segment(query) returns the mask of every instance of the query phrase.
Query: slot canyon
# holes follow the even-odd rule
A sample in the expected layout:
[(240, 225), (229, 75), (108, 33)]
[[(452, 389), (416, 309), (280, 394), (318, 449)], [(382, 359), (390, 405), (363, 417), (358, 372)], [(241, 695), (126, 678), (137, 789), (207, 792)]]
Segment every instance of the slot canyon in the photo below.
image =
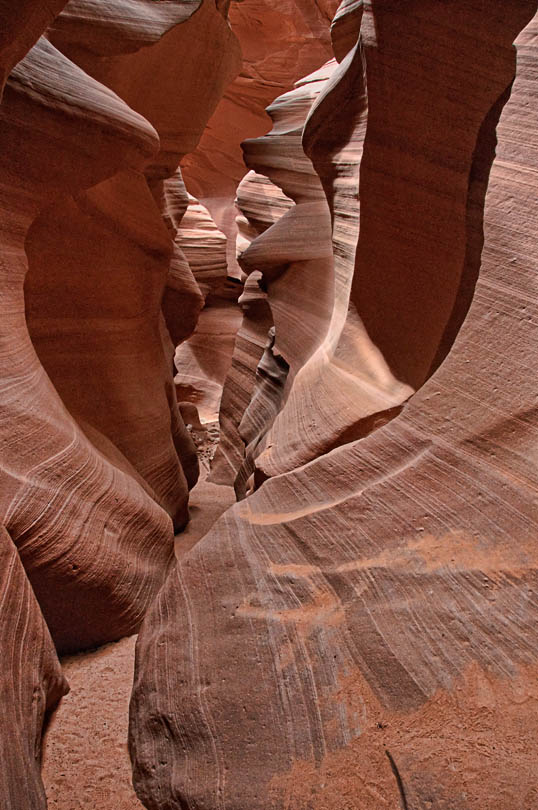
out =
[(533, 0), (0, 0), (0, 810), (472, 810), (538, 810), (538, 393), (532, 365), (538, 346), (538, 7)]

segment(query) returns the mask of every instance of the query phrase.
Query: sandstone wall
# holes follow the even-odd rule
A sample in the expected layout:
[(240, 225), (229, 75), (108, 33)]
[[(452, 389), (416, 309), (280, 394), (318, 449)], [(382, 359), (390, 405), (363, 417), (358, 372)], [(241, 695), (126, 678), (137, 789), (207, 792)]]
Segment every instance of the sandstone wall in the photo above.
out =
[[(242, 264), (254, 274), (258, 266), (275, 326), (274, 340), (291, 368), (275, 418), (255, 392), (246, 408), (262, 418), (263, 451), (255, 457), (254, 493), (229, 510), (203, 540), (177, 563), (145, 621), (139, 639), (130, 729), (136, 789), (147, 808), (185, 807), (329, 809), (399, 807), (475, 810), (532, 807), (538, 795), (534, 761), (537, 747), (536, 694), (536, 405), (530, 359), (536, 350), (536, 106), (532, 100), (537, 67), (535, 3), (424, 2), (401, 5), (375, 0), (343, 4), (334, 27), (336, 64), (308, 114), (301, 138), (326, 195), (332, 230), (334, 294), (330, 324), (314, 350), (303, 335), (314, 318), (314, 297), (303, 280), (302, 297), (288, 293), (309, 249), (315, 252), (320, 229), (294, 229), (265, 252), (272, 235), (269, 227), (247, 247)], [(256, 144), (256, 172), (264, 160), (268, 177), (282, 187), (297, 164), (292, 140), (271, 152), (271, 147), (291, 131), (274, 131)], [(295, 203), (273, 228), (280, 228), (306, 204), (294, 196)], [(361, 13), (360, 40), (349, 49)], [(386, 391), (401, 393), (385, 408)], [(302, 313), (294, 325), (290, 309)]]
[[(39, 775), (40, 741), (46, 710), (53, 708), (66, 688), (49, 632), (58, 652), (87, 648), (135, 632), (164, 579), (173, 555), (174, 532), (188, 521), (188, 489), (197, 481), (197, 456), (178, 409), (173, 379), (173, 345), (160, 307), (176, 253), (177, 197), (187, 196), (176, 168), (186, 152), (194, 149), (227, 84), (239, 70), (239, 51), (232, 31), (212, 0), (155, 3), (144, 0), (73, 0), (68, 3), (22, 3), (16, 15), (3, 3), (0, 54), (3, 78), (9, 74), (0, 108), (1, 307), (0, 320), (0, 523), (2, 527), (2, 658), (7, 664), (0, 681), (4, 715), (0, 794), (11, 810), (46, 807)], [(188, 324), (177, 330), (185, 336), (193, 331), (202, 296), (188, 266), (183, 278)], [(167, 314), (175, 326), (179, 316), (169, 306)]]
[[(40, 774), (41, 737), (49, 716), (68, 689), (58, 656), (138, 632), (129, 742), (136, 792), (148, 810), (377, 810), (381, 807), (529, 810), (537, 804), (536, 434), (536, 397), (531, 361), (537, 348), (536, 231), (538, 20), (533, 0), (409, 0), (274, 0), (84, 0), (0, 3), (0, 628), (2, 731), (0, 735), (0, 801), (12, 810), (46, 810)], [(219, 417), (222, 437), (212, 479), (234, 485), (239, 499), (200, 541), (173, 542), (187, 522), (189, 492), (198, 479), (198, 459), (185, 421), (199, 429)]]

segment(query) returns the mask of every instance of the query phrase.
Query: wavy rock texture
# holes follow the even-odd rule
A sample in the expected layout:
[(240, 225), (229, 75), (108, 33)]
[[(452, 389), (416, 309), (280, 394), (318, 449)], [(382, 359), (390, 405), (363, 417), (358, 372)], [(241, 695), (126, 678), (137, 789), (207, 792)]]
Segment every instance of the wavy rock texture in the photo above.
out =
[[(338, 5), (337, 0), (318, 2), (311, 0), (243, 0), (230, 6), (230, 23), (239, 41), (243, 55), (242, 71), (227, 89), (197, 148), (184, 162), (184, 172), (189, 190), (210, 209), (219, 227), (228, 235), (235, 214), (228, 201), (233, 202), (237, 185), (246, 173), (240, 146), (244, 138), (254, 138), (266, 132), (270, 123), (264, 110), (277, 96), (291, 89), (295, 81), (323, 64), (331, 55), (329, 24)], [(230, 248), (230, 258), (233, 259), (233, 242)]]
[[(8, 561), (7, 572), (25, 569), (29, 582), (19, 573), (6, 580), (7, 633), (2, 637), (4, 717), (1, 768), (10, 810), (46, 807), (39, 775), (40, 736), (45, 706), (53, 706), (65, 688), (45, 620), (59, 649), (88, 646), (136, 629), (161, 583), (172, 552), (172, 522), (143, 489), (127, 461), (111, 446), (112, 464), (104, 458), (88, 435), (101, 447), (105, 439), (73, 420), (38, 360), (27, 330), (23, 284), (28, 264), (24, 241), (33, 222), (52, 200), (100, 182), (120, 168), (141, 165), (157, 147), (157, 137), (150, 125), (112, 94), (73, 65), (45, 40), (41, 40), (15, 69), (4, 92), (1, 114), (0, 196), (2, 211), (2, 295), (0, 333), (2, 379), (0, 417), (1, 452), (0, 467), (0, 509), (2, 520), (21, 558)], [(49, 160), (62, 144), (57, 160)]]
[[(163, 177), (173, 177), (181, 155), (194, 146), (238, 60), (233, 37), (223, 18), (210, 3), (159, 3), (71, 3), (49, 31), (49, 37), (84, 66), (79, 67), (43, 38), (11, 74), (2, 105), (2, 242), (3, 246), (2, 353), (3, 394), (2, 435), (9, 437), (1, 456), (1, 517), (19, 552), (57, 646), (62, 650), (97, 644), (134, 631), (163, 578), (172, 553), (172, 524), (160, 503), (180, 526), (187, 519), (187, 486), (197, 480), (196, 454), (176, 406), (170, 344), (159, 309), (174, 246), (156, 201), (163, 198)], [(146, 89), (157, 77), (165, 94), (184, 72), (198, 95), (196, 80), (213, 88), (191, 112), (168, 113), (159, 97)], [(191, 43), (190, 51), (183, 47), (181, 64), (169, 59), (182, 43)], [(202, 71), (196, 64), (204, 50), (212, 55)]]
[(164, 180), (157, 199), (165, 223), (173, 240), (172, 255), (169, 266), (167, 281), (161, 305), (165, 322), (174, 347), (176, 347), (191, 336), (195, 330), (200, 313), (204, 305), (204, 297), (181, 246), (180, 225), (189, 205), (189, 195), (185, 187), (180, 168), (173, 176)]
[[(227, 237), (227, 254), (228, 276), (244, 282), (244, 276), (237, 264), (235, 247), (237, 234), (235, 197), (237, 188), (246, 171), (240, 144), (246, 138), (254, 138), (265, 133), (270, 125), (265, 109), (278, 95), (291, 89), (298, 78), (318, 67), (331, 56), (329, 23), (338, 4), (337, 0), (318, 2), (314, 0), (272, 0), (245, 0), (239, 3), (231, 3), (229, 13), (230, 23), (240, 43), (243, 56), (241, 72), (226, 90), (200, 141), (199, 147), (182, 162), (187, 187), (208, 209), (217, 226)], [(218, 321), (224, 320), (228, 325), (213, 368), (201, 357), (197, 358), (213, 382), (214, 402), (209, 408), (200, 403), (207, 415), (215, 413), (214, 405), (222, 387), (223, 378), (231, 364), (234, 345), (230, 332), (231, 326), (237, 334), (239, 313), (230, 306), (229, 298), (208, 300), (199, 325), (199, 338), (191, 341), (198, 356), (202, 354), (200, 347), (207, 339), (214, 344)], [(236, 424), (225, 440), (228, 455), (235, 456), (234, 446), (237, 438)], [(229, 484), (230, 474), (222, 472), (221, 479)], [(197, 379), (200, 386), (200, 373), (195, 372)], [(214, 313), (209, 310), (214, 306), (218, 309)]]
[[(140, 173), (119, 173), (74, 203), (61, 204), (32, 228), (29, 277), (27, 284), (30, 332), (42, 362), (70, 411), (112, 440), (150, 486), (157, 501), (169, 512), (177, 529), (186, 524), (188, 491), (197, 479), (197, 459), (178, 411), (172, 377), (173, 347), (159, 323), (161, 301), (175, 247), (164, 223), (156, 200), (163, 201), (163, 180), (178, 184), (177, 165), (185, 153), (193, 149), (224, 88), (236, 71), (237, 56), (231, 31), (212, 3), (165, 3), (149, 8), (146, 2), (106, 3), (106, 14), (83, 0), (71, 3), (49, 31), (49, 37), (92, 76), (111, 88), (156, 127), (161, 147)], [(59, 300), (42, 312), (58, 279), (50, 279), (49, 265), (74, 269), (70, 275), (71, 295), (67, 301)], [(66, 225), (74, 241), (49, 239)], [(67, 341), (78, 361), (75, 365), (61, 348)], [(114, 289), (102, 282), (114, 269)], [(167, 307), (168, 320), (178, 320), (176, 311)], [(88, 387), (81, 365), (95, 382)], [(186, 278), (185, 292), (189, 292), (193, 281)], [(174, 94), (175, 104), (167, 103)]]
[(240, 320), (237, 302), (242, 286), (239, 281), (227, 275), (227, 238), (217, 227), (207, 208), (190, 195), (188, 208), (180, 227), (178, 235), (180, 246), (197, 283), (203, 298), (203, 308), (198, 319), (194, 335), (177, 347), (174, 360), (177, 373), (175, 380), (178, 401), (195, 403), (203, 422), (214, 422), (218, 420), (223, 386), (230, 365), (234, 343)]
[(2, 651), (2, 676), (0, 680), (0, 698), (2, 709), (2, 732), (0, 736), (0, 795), (3, 807), (13, 810), (45, 810), (47, 805), (40, 775), (40, 742), (46, 716), (69, 689), (63, 676), (50, 635), (14, 544), (4, 528), (0, 526), (0, 647)]
[[(512, 810), (537, 803), (538, 785), (534, 764), (537, 743), (536, 586), (536, 400), (528, 359), (536, 349), (536, 106), (532, 101), (537, 68), (537, 18), (518, 37), (518, 73), (508, 100), (516, 62), (511, 42), (535, 12), (534, 3), (418, 3), (395, 9), (389, 2), (365, 2), (359, 68), (354, 51), (342, 61), (342, 83), (350, 105), (329, 103), (333, 90), (319, 97), (305, 130), (305, 145), (323, 182), (332, 215), (334, 241), (344, 240), (341, 207), (346, 184), (346, 143), (362, 153), (359, 190), (360, 221), (350, 299), (380, 354), (397, 378), (417, 390), (397, 417), (360, 441), (348, 440), (298, 468), (276, 476), (224, 515), (207, 536), (179, 561), (147, 617), (139, 636), (130, 739), (137, 793), (150, 810), (175, 807), (318, 810), (388, 806)], [(326, 366), (343, 367), (341, 333)], [(312, 417), (310, 400), (302, 408), (304, 426)], [(499, 117), (497, 152), (486, 189)], [(414, 328), (419, 308), (429, 316)], [(334, 150), (334, 134), (348, 141)]]
[[(245, 161), (251, 169), (266, 176), (280, 191), (279, 197), (296, 201), (272, 226), (264, 230), (241, 254), (239, 260), (245, 273), (261, 273), (261, 284), (266, 292), (273, 326), (270, 342), (258, 367), (259, 380), (253, 391), (252, 401), (242, 417), (239, 432), (246, 445), (246, 459), (239, 472), (236, 488), (240, 494), (244, 494), (246, 483), (253, 470), (253, 459), (265, 434), (274, 421), (297, 372), (323, 339), (330, 319), (333, 292), (330, 214), (320, 181), (302, 147), (301, 138), (305, 118), (332, 70), (331, 63), (297, 84), (294, 90), (278, 99), (268, 110), (274, 123), (272, 132), (263, 138), (244, 143)], [(242, 212), (248, 216), (254, 207), (252, 226), (256, 229), (255, 204), (247, 202)], [(253, 188), (243, 188), (244, 197)]]
[[(236, 472), (236, 491), (244, 495), (246, 481), (256, 465), (255, 483), (301, 465), (342, 443), (366, 434), (404, 401), (413, 390), (397, 381), (367, 334), (349, 294), (353, 283), (360, 215), (356, 203), (367, 110), (361, 52), (356, 46), (339, 66), (334, 59), (268, 108), (275, 125), (269, 136), (244, 144), (246, 164), (270, 178), (297, 205), (250, 245), (239, 258), (245, 272), (261, 271), (276, 332), (275, 353), (283, 357), (291, 370), (284, 385), (270, 395), (272, 407), (263, 406), (267, 398), (254, 395), (248, 408), (235, 408), (242, 416), (238, 431), (247, 445), (244, 464), (226, 449), (235, 440), (234, 425), (224, 419), (224, 443), (215, 468), (219, 481)], [(354, 7), (345, 9), (354, 26), (356, 43), (361, 17)], [(313, 141), (312, 150), (318, 173), (302, 149), (303, 130), (306, 143)], [(332, 29), (341, 54), (344, 44), (339, 40), (341, 13)], [(343, 31), (345, 45), (351, 28), (349, 22)], [(230, 399), (234, 399), (234, 378), (230, 377)], [(334, 120), (346, 109), (346, 123)], [(322, 143), (321, 155), (316, 155), (316, 143)], [(230, 459), (225, 470), (224, 458)]]
[[(212, 0), (152, 3), (145, 0), (73, 0), (11, 74), (0, 107), (0, 206), (1, 210), (0, 419), (0, 517), (5, 568), (1, 603), (6, 625), (0, 641), (7, 667), (0, 682), (7, 716), (2, 741), (2, 797), (12, 810), (47, 806), (39, 776), (40, 739), (45, 711), (53, 707), (66, 688), (49, 634), (60, 652), (85, 648), (135, 632), (164, 578), (173, 554), (173, 524), (181, 528), (187, 520), (187, 492), (199, 473), (196, 453), (177, 407), (172, 373), (173, 347), (160, 308), (166, 283), (172, 278), (184, 186), (176, 167), (185, 153), (194, 148), (224, 89), (240, 67), (236, 40)], [(22, 57), (66, 3), (53, 2), (39, 9), (26, 2), (19, 4), (17, 19), (3, 3), (0, 42), (1, 78)], [(202, 297), (188, 265), (182, 285), (190, 327), (177, 327), (186, 335), (193, 332)], [(173, 93), (179, 106), (167, 103)]]
[[(266, 390), (275, 394), (273, 398), (278, 409), (281, 398), (279, 380), (284, 384), (287, 374), (281, 374), (277, 363), (273, 360), (272, 364), (275, 374), (267, 376), (268, 362), (261, 368), (260, 364), (265, 351), (267, 360), (271, 360), (274, 334), (274, 322), (261, 272), (252, 268), (246, 279), (239, 303), (242, 314), (241, 323), (236, 334), (230, 366), (223, 388), (219, 418), (221, 431), (220, 441), (211, 471), (211, 480), (218, 483), (232, 485), (242, 472), (237, 484), (238, 492), (244, 492), (251, 465), (245, 462), (245, 446), (254, 441), (266, 431), (270, 416), (257, 407), (255, 391), (263, 398)], [(238, 229), (237, 248), (243, 253), (254, 240), (277, 222), (293, 206), (293, 201), (265, 176), (251, 170), (239, 185), (237, 195), (237, 204), (241, 213), (237, 218)], [(245, 413), (251, 405), (252, 419)], [(276, 390), (270, 383), (275, 380)], [(273, 332), (269, 339), (269, 330)]]
[[(109, 449), (116, 463), (108, 463), (69, 414), (37, 358), (27, 330), (23, 290), (26, 268), (25, 237), (33, 222), (54, 197), (94, 184), (124, 165), (143, 163), (158, 143), (152, 127), (116, 97), (69, 62), (43, 39), (15, 70), (5, 90), (2, 108), (2, 191), (3, 225), (2, 371), (3, 377), (2, 434), (9, 438), (2, 451), (2, 519), (19, 551), (57, 644), (90, 644), (138, 623), (162, 576), (162, 568), (170, 554), (171, 522), (127, 471), (132, 469), (117, 450)], [(46, 149), (53, 150), (61, 139), (63, 160), (49, 162)], [(77, 95), (71, 104), (68, 89), (76, 82)], [(82, 125), (88, 139), (81, 147), (78, 134)]]

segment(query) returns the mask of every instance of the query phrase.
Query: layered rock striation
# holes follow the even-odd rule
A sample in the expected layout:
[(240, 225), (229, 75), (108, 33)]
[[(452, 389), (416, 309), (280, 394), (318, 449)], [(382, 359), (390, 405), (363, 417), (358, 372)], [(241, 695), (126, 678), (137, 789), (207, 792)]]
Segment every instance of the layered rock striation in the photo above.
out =
[[(306, 357), (271, 428), (273, 446), (256, 459), (264, 484), (227, 512), (200, 543), (179, 560), (149, 613), (139, 636), (130, 739), (136, 788), (146, 807), (317, 808), (400, 806), (477, 808), (533, 806), (538, 790), (533, 764), (537, 745), (536, 704), (536, 464), (536, 405), (529, 359), (536, 347), (536, 121), (532, 95), (537, 66), (535, 4), (421, 3), (404, 8), (373, 1), (364, 4), (359, 45), (334, 48), (341, 64), (309, 113), (302, 140), (325, 190), (332, 229), (335, 302), (323, 350)], [(407, 388), (405, 405), (373, 421), (350, 393), (349, 422), (340, 397), (367, 386), (364, 359)], [(344, 3), (333, 30), (347, 37), (361, 12), (360, 4)], [(333, 404), (338, 427), (318, 415)], [(299, 398), (299, 385), (315, 362), (317, 369)], [(286, 423), (295, 424), (296, 447), (289, 443)]]
[(237, 300), (242, 290), (241, 281), (228, 275), (227, 254), (227, 238), (217, 226), (207, 208), (190, 195), (188, 208), (182, 220), (178, 235), (181, 248), (199, 288), (203, 303), (193, 335), (178, 346), (175, 355), (176, 381), (176, 393), (179, 401), (194, 404), (204, 423), (218, 421), (223, 387), (229, 368), (240, 317)]
[[(176, 171), (180, 159), (196, 142), (238, 60), (232, 34), (220, 13), (210, 5), (164, 3), (154, 8), (143, 2), (107, 4), (104, 11), (82, 1), (70, 3), (41, 40), (11, 74), (2, 105), (5, 191), (4, 244), (8, 247), (5, 374), (11, 375), (3, 416), (11, 441), (1, 460), (5, 479), (3, 520), (18, 548), (56, 642), (61, 649), (82, 647), (108, 640), (135, 629), (162, 578), (172, 551), (172, 521), (178, 529), (187, 521), (187, 492), (197, 479), (197, 457), (178, 410), (173, 381), (172, 346), (160, 307), (175, 251), (171, 211), (174, 184), (186, 195)], [(205, 83), (213, 76), (212, 90), (196, 108), (185, 103), (170, 113), (162, 97), (147, 92), (159, 65), (164, 96), (176, 84), (180, 70)], [(195, 66), (205, 50), (212, 55), (203, 72)], [(180, 65), (168, 59), (189, 41)], [(47, 158), (61, 139), (63, 152), (56, 161)], [(184, 290), (197, 285), (190, 270)]]
[[(188, 492), (198, 475), (197, 454), (178, 410), (173, 379), (174, 351), (161, 306), (175, 254), (174, 198), (187, 196), (176, 168), (184, 154), (194, 148), (224, 89), (239, 68), (239, 53), (233, 33), (212, 0), (154, 3), (144, 0), (74, 1), (67, 3), (23, 3), (16, 17), (3, 3), (0, 57), (6, 82), (0, 112), (1, 301), (0, 306), (0, 518), (3, 554), (1, 653), (8, 666), (1, 679), (6, 712), (2, 744), (2, 797), (12, 810), (46, 807), (39, 775), (39, 750), (44, 717), (66, 690), (55, 651), (84, 649), (135, 632), (164, 579), (173, 555), (174, 532), (188, 521)], [(200, 293), (189, 267), (183, 290)], [(185, 95), (170, 107), (166, 98), (179, 87)], [(195, 329), (196, 307), (184, 331), (185, 337)]]
[[(182, 351), (186, 358), (176, 357), (179, 375), (190, 377), (193, 390), (179, 393), (198, 401), (206, 419), (215, 419), (216, 404), (220, 401), (223, 384), (231, 365), (240, 316), (233, 303), (242, 291), (239, 286), (246, 279), (236, 261), (237, 223), (236, 191), (247, 171), (241, 148), (242, 141), (263, 135), (271, 125), (265, 109), (280, 94), (290, 90), (297, 79), (317, 68), (331, 56), (330, 22), (338, 4), (337, 0), (324, 2), (277, 0), (244, 0), (229, 4), (229, 20), (241, 46), (243, 59), (240, 73), (227, 88), (197, 147), (183, 162), (183, 171), (188, 189), (207, 208), (217, 227), (226, 237), (227, 274), (230, 279), (226, 296), (215, 296), (206, 301), (196, 337)], [(232, 459), (236, 454), (237, 426), (234, 422), (225, 433), (223, 449)], [(225, 460), (218, 481), (229, 483), (230, 475)], [(219, 347), (213, 364), (204, 358), (218, 342)], [(226, 394), (220, 418), (225, 421), (229, 398)], [(249, 283), (243, 303), (252, 301), (252, 285)], [(210, 392), (202, 381), (205, 376), (209, 379)]]
[(63, 676), (50, 635), (15, 546), (4, 527), (0, 527), (0, 647), (2, 654), (2, 675), (0, 679), (0, 699), (2, 707), (2, 731), (0, 735), (0, 794), (3, 806), (16, 809), (44, 810), (47, 805), (40, 774), (41, 760), (41, 739), (46, 718), (69, 688)]
[[(96, 646), (139, 631), (129, 737), (136, 793), (148, 810), (330, 810), (405, 807), (470, 810), (531, 808), (538, 802), (536, 701), (536, 399), (529, 361), (536, 349), (536, 228), (538, 20), (532, 0), (394, 3), (389, 0), (242, 0), (77, 0), (11, 4), (0, 1), (0, 633), (3, 730), (0, 736), (0, 801), (13, 810), (46, 810), (40, 774), (42, 733), (52, 712), (69, 689), (57, 655)], [(212, 480), (234, 485), (238, 499), (198, 543), (198, 529), (173, 542), (188, 520), (189, 492), (198, 479), (198, 459), (187, 423), (200, 432), (219, 418), (222, 437)], [(207, 483), (192, 507), (206, 532), (232, 492)]]

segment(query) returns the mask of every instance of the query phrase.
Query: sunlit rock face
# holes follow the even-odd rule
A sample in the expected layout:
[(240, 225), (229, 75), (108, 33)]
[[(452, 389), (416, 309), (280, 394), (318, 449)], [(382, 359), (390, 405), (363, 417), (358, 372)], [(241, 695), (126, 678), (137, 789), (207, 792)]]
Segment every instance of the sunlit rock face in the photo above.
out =
[[(261, 363), (243, 362), (246, 395), (224, 395), (237, 433), (245, 415), (259, 430), (248, 497), (230, 509), (201, 541), (176, 563), (141, 629), (131, 713), (131, 749), (137, 793), (150, 810), (173, 807), (317, 810), (390, 807), (480, 808), (532, 806), (538, 794), (534, 762), (538, 740), (536, 713), (527, 709), (537, 701), (536, 562), (536, 397), (528, 360), (536, 350), (536, 87), (538, 22), (534, 3), (417, 3), (404, 6), (375, 1), (343, 4), (333, 26), (335, 59), (302, 124), (300, 101), (286, 123), (274, 111), (285, 110), (286, 96), (273, 105), (274, 132), (244, 146), (249, 168), (241, 224), (242, 266), (248, 274), (245, 315), (232, 371), (237, 382), (245, 333)], [(308, 155), (313, 168), (307, 184), (323, 189), (328, 225), (313, 217), (311, 230), (300, 228), (301, 208), (314, 204), (288, 185)], [(322, 291), (316, 297), (303, 279), (300, 297), (290, 292), (306, 261), (317, 262), (308, 279), (318, 285), (328, 277), (319, 271), (326, 226), (333, 297)], [(286, 363), (278, 400), (262, 394), (280, 359)], [(274, 328), (267, 346), (249, 319), (248, 300), (259, 323)], [(237, 453), (230, 463), (235, 473), (245, 457)], [(327, 328), (308, 331), (316, 316)], [(294, 91), (298, 100), (312, 77)], [(273, 211), (263, 213), (262, 193)], [(322, 218), (322, 195), (314, 210)], [(296, 148), (299, 129), (304, 157)]]

